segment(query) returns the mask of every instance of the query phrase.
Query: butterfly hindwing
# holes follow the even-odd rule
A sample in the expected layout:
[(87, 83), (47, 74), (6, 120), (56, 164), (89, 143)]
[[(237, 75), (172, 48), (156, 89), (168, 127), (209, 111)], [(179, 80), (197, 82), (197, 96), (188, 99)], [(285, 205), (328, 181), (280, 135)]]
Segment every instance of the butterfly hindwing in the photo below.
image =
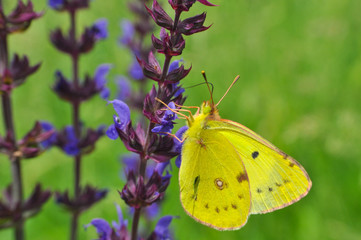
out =
[(207, 124), (211, 127), (207, 130), (216, 132), (226, 138), (236, 149), (241, 158), (246, 169), (250, 184), (250, 189), (252, 197), (251, 202), (251, 214), (264, 213), (273, 211), (289, 205), (297, 201), (307, 194), (310, 188), (312, 183), (303, 167), (294, 159), (278, 149), (273, 145), (249, 129), (242, 125), (228, 120), (211, 121)]
[(223, 135), (213, 131), (201, 130), (197, 137), (188, 137), (183, 144), (182, 157), (182, 162), (179, 174), (180, 194), (182, 204), (187, 213), (198, 221), (204, 224), (220, 230), (237, 229), (241, 227), (246, 223), (250, 209), (251, 200), (248, 177), (239, 155), (235, 149), (227, 140)]

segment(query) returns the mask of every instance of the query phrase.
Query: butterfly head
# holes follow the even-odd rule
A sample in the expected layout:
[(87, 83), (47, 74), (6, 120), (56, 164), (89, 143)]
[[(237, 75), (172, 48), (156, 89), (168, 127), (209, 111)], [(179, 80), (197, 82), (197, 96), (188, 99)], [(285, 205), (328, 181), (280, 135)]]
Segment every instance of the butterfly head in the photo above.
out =
[(201, 114), (206, 116), (208, 119), (212, 119), (212, 120), (221, 118), (219, 116), (217, 107), (214, 105), (213, 101), (204, 101), (201, 107)]

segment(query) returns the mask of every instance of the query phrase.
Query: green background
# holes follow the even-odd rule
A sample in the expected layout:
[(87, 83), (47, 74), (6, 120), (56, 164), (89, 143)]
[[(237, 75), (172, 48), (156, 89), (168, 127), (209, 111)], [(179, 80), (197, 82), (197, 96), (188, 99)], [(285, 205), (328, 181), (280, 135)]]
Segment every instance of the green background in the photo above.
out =
[[(173, 168), (171, 184), (167, 191), (161, 214), (180, 216), (171, 223), (177, 239), (361, 239), (361, 147), (361, 109), (360, 105), (361, 95), (361, 1), (357, 0), (262, 0), (212, 0), (219, 7), (206, 7), (197, 3), (186, 16), (194, 15), (207, 10), (207, 24), (214, 24), (208, 31), (186, 37), (186, 48), (182, 56), (187, 67), (192, 64), (193, 69), (182, 85), (187, 86), (202, 82), (200, 71), (205, 70), (209, 79), (215, 86), (215, 99), (219, 99), (236, 75), (240, 74), (240, 80), (220, 105), (221, 116), (241, 123), (256, 131), (299, 161), (308, 172), (313, 182), (313, 187), (305, 198), (290, 207), (268, 214), (251, 216), (243, 229), (236, 231), (220, 232), (197, 223), (185, 214), (179, 201), (178, 168)], [(10, 51), (28, 55), (32, 63), (43, 62), (40, 70), (29, 78), (25, 84), (13, 92), (13, 105), (17, 138), (23, 136), (33, 125), (36, 120), (47, 120), (61, 127), (71, 122), (70, 108), (68, 104), (60, 101), (50, 89), (54, 81), (54, 71), (60, 68), (66, 76), (70, 76), (70, 62), (68, 57), (55, 50), (49, 42), (49, 32), (58, 26), (68, 29), (69, 15), (55, 12), (47, 7), (45, 0), (34, 0), (36, 10), (44, 12), (44, 17), (33, 22), (29, 30), (22, 34), (10, 36), (9, 43)], [(100, 217), (109, 221), (117, 219), (114, 203), (125, 207), (118, 194), (124, 183), (119, 177), (121, 170), (118, 156), (126, 151), (120, 141), (112, 141), (104, 137), (98, 142), (96, 151), (83, 159), (82, 184), (88, 183), (110, 189), (108, 197), (83, 214), (80, 220), (80, 226), (89, 223), (93, 218)], [(124, 74), (132, 59), (128, 51), (119, 47), (117, 40), (121, 32), (119, 25), (122, 18), (133, 18), (127, 9), (126, 1), (110, 0), (104, 1), (96, 0), (91, 3), (91, 10), (81, 12), (79, 16), (79, 28), (92, 24), (97, 18), (108, 17), (110, 37), (96, 45), (95, 50), (81, 58), (80, 70), (82, 77), (87, 72), (93, 73), (95, 68), (101, 63), (108, 62), (114, 66), (110, 74), (110, 83), (116, 75)], [(53, 190), (64, 190), (72, 186), (73, 160), (54, 148), (35, 159), (23, 162), (23, 172), (26, 197), (30, 194), (32, 187), (38, 182)], [(26, 223), (26, 235), (28, 239), (67, 239), (70, 222), (69, 215), (55, 204), (52, 198), (44, 207), (41, 213)], [(112, 123), (113, 109), (97, 96), (81, 107), (81, 119), (89, 126)], [(199, 105), (210, 97), (205, 86), (188, 89), (186, 105)], [(0, 185), (2, 189), (11, 182), (9, 161), (2, 155), (0, 159)], [(80, 228), (80, 239), (92, 239), (96, 237), (95, 231), (92, 227), (86, 231)], [(2, 230), (0, 234), (0, 239), (12, 239), (12, 230)], [(15, 1), (5, 0), (4, 4), (7, 10), (11, 9)], [(0, 131), (3, 136), (4, 130), (1, 123)], [(168, 1), (162, 0), (164, 6)]]

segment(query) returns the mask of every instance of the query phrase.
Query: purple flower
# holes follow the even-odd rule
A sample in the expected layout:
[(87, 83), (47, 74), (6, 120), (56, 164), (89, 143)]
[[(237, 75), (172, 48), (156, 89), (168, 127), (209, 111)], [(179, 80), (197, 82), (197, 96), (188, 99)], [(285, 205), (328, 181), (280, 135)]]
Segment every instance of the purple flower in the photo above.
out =
[(116, 128), (118, 128), (122, 130), (124, 130), (127, 125), (130, 121), (130, 112), (129, 108), (127, 104), (120, 100), (115, 99), (115, 100), (107, 102), (113, 104), (114, 109), (116, 112), (118, 114), (113, 116), (114, 122), (114, 124), (110, 126), (109, 127), (106, 132), (106, 134), (110, 139), (114, 140), (118, 138), (118, 136)]
[(108, 37), (108, 31), (107, 29), (108, 23), (107, 19), (105, 19), (104, 18), (96, 21), (92, 27), (92, 31), (93, 31), (97, 40), (104, 39)]
[[(128, 153), (130, 154), (125, 154), (121, 156), (121, 160), (124, 165), (123, 169), (125, 174), (130, 173), (128, 172), (133, 171), (135, 172), (139, 169), (139, 165), (140, 159), (138, 154), (132, 153)], [(124, 176), (124, 179), (126, 179), (126, 176)], [(149, 165), (148, 163), (147, 167), (147, 169)], [(151, 163), (150, 161), (149, 163)]]
[[(158, 133), (161, 135), (167, 135), (164, 133), (171, 133), (172, 130), (174, 126), (173, 119), (174, 121), (177, 117), (177, 116), (174, 112), (170, 110), (166, 110), (164, 115), (161, 120), (161, 124), (157, 124), (152, 130), (152, 132), (157, 133)], [(168, 106), (172, 109), (176, 109), (174, 102), (170, 102)]]
[[(172, 84), (172, 90), (174, 91), (173, 96), (175, 98), (176, 98), (184, 92), (185, 90), (179, 86), (179, 81), (176, 81), (178, 82)], [(182, 60), (182, 58), (181, 60), (176, 60), (171, 63), (168, 70), (168, 73), (172, 73), (170, 72), (175, 71), (179, 68), (179, 63), (184, 61)]]
[(56, 9), (58, 9), (62, 7), (64, 3), (64, 0), (48, 0), (48, 4), (51, 8)]
[[(178, 140), (174, 138), (174, 146), (173, 144), (174, 150), (175, 152), (179, 153), (175, 161), (175, 164), (179, 169), (181, 165), (181, 155), (182, 147), (183, 143), (178, 141)], [(183, 135), (188, 129), (188, 127), (187, 126), (183, 126), (175, 134), (178, 139), (183, 140)]]
[[(57, 134), (58, 133), (54, 132), (48, 139), (41, 142), (42, 147), (47, 149), (48, 148), (54, 145), (57, 139)], [(49, 131), (53, 130), (55, 131), (55, 129), (53, 125), (47, 122), (40, 122), (41, 126), (44, 131)]]
[(116, 83), (118, 90), (117, 95), (117, 99), (124, 101), (130, 97), (131, 93), (131, 87), (129, 81), (124, 77), (121, 76), (117, 77)]
[(116, 236), (118, 240), (119, 239), (128, 239), (129, 235), (128, 237), (127, 224), (128, 224), (127, 220), (123, 220), (123, 217), (122, 212), (120, 206), (116, 205), (118, 217), (118, 222), (114, 221), (112, 221), (113, 230), (112, 228), (108, 222), (103, 219), (98, 218), (94, 219), (88, 224), (83, 227), (88, 228), (91, 224), (95, 227), (98, 234), (98, 240), (107, 240), (114, 239), (111, 237)]
[[(160, 176), (162, 176), (162, 179), (167, 180), (172, 176), (167, 171), (165, 176), (163, 176), (165, 170), (170, 166), (169, 161), (164, 162), (160, 163), (156, 163), (153, 161), (148, 161), (148, 163), (146, 167), (145, 176), (146, 179), (149, 179), (152, 175), (154, 171), (157, 171)], [(139, 155), (134, 153), (129, 153), (131, 154), (123, 154), (121, 158), (122, 162), (125, 166), (123, 167), (125, 174), (127, 174), (131, 171), (136, 172), (139, 168), (140, 160)]]
[(168, 73), (178, 68), (179, 68), (179, 63), (184, 61), (182, 60), (182, 58), (181, 60), (174, 60), (170, 65), (168, 71)]
[(140, 80), (144, 78), (143, 71), (143, 70), (139, 64), (137, 60), (134, 60), (132, 65), (130, 66), (129, 70), (129, 74), (132, 78), (136, 80)]
[(96, 218), (91, 221), (90, 224), (86, 225), (85, 228), (89, 227), (89, 225), (93, 225), (96, 229), (97, 233), (99, 237), (98, 239), (101, 240), (107, 240), (111, 239), (112, 230), (108, 222), (103, 219), (100, 219)]
[(174, 217), (172, 216), (165, 216), (161, 218), (160, 218), (157, 224), (156, 225), (154, 232), (159, 240), (162, 240), (173, 239), (173, 238), (169, 229), (169, 226), (171, 222)]
[[(114, 124), (113, 124), (111, 125), (110, 125), (106, 131), (106, 134), (110, 139), (115, 140), (118, 138), (118, 134)], [(114, 117), (116, 117), (115, 114)]]
[(121, 26), (123, 33), (119, 40), (121, 44), (126, 45), (130, 44), (134, 36), (135, 30), (133, 25), (130, 21), (126, 20), (124, 20), (121, 22)]
[(74, 156), (78, 155), (80, 151), (79, 147), (78, 146), (78, 139), (76, 136), (73, 126), (66, 126), (65, 129), (66, 139), (66, 143), (63, 147), (63, 149), (67, 155)]
[(100, 91), (100, 95), (103, 99), (107, 99), (109, 97), (110, 93), (109, 89), (106, 86), (107, 81), (106, 78), (112, 66), (109, 64), (100, 64), (102, 65), (98, 66), (95, 72), (94, 76), (94, 80), (96, 84), (96, 88)]

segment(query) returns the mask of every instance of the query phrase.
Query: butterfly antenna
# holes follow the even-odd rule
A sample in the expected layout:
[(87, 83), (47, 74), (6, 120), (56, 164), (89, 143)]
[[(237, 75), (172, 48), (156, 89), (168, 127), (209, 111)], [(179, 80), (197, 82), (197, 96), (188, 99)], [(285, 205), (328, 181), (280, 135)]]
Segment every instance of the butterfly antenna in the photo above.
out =
[(214, 105), (213, 94), (213, 86), (212, 84), (212, 89), (211, 91), (210, 84), (208, 81), (204, 70), (202, 71), (201, 72), (208, 88), (210, 95), (212, 106)]
[[(187, 89), (199, 86), (205, 84), (206, 84), (206, 82), (201, 82), (203, 83), (200, 83), (186, 87), (183, 88), (186, 89)], [(211, 91), (213, 92), (214, 88), (213, 84), (210, 82), (208, 82), (208, 83), (211, 87)]]
[(229, 91), (232, 87), (237, 81), (240, 77), (241, 76), (237, 75), (227, 90), (223, 96), (218, 102), (215, 106), (217, 107), (223, 99), (228, 93)]

